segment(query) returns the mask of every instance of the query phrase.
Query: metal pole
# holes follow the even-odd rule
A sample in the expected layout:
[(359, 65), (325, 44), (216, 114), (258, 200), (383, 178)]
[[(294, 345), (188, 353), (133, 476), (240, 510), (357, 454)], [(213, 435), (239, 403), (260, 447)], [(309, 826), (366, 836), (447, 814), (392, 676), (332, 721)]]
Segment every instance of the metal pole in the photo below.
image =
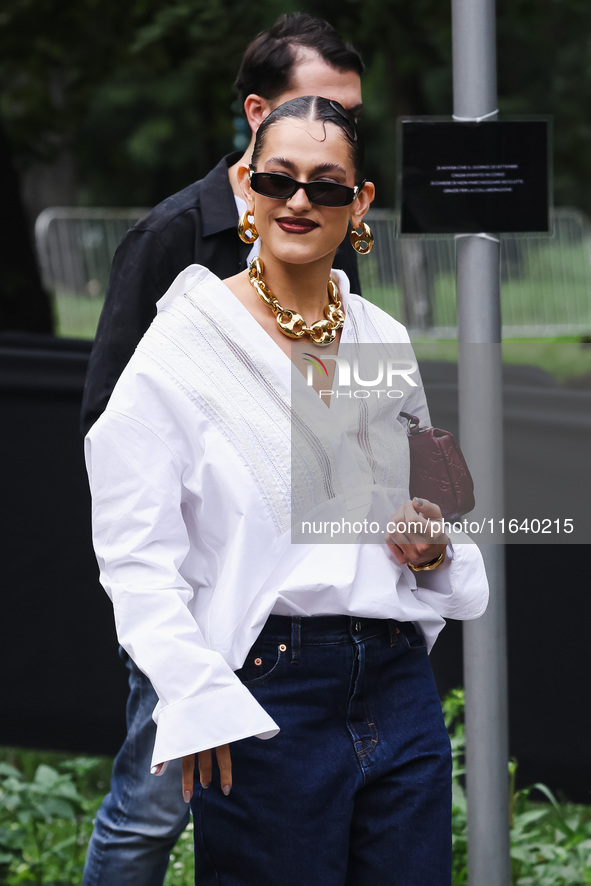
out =
[[(464, 624), (464, 680), (466, 699), (466, 757), (468, 824), (468, 879), (470, 886), (510, 886), (510, 873), (506, 621), (504, 567), (504, 550), (501, 544), (490, 543), (482, 546), (491, 590), (488, 610), (480, 620)], [(503, 511), (502, 372), (501, 360), (500, 243), (494, 235), (459, 237), (456, 242), (459, 358), (459, 423), (461, 444), (475, 479), (477, 503), (474, 519), (490, 519), (494, 530)], [(452, 0), (454, 118), (476, 120), (495, 115), (497, 108), (496, 83), (495, 0)]]

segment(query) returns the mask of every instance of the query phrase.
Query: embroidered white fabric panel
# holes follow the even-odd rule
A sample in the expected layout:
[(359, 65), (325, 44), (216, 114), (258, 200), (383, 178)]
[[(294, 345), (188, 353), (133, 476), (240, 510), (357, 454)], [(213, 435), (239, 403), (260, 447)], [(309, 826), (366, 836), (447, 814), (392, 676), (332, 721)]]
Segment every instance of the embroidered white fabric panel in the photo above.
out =
[(229, 334), (227, 317), (214, 317), (216, 311), (210, 300), (202, 297), (197, 302), (188, 292), (163, 308), (151, 328), (151, 334), (143, 338), (138, 348), (158, 364), (209, 419), (229, 442), (256, 482), (278, 534), (288, 531), (290, 524), (290, 423), (289, 392), (277, 390), (278, 380), (266, 365), (249, 354), (240, 343), (238, 330), (232, 327)]
[[(257, 351), (250, 339), (220, 306), (219, 279), (196, 276), (186, 292), (178, 292), (163, 305), (149, 333), (137, 347), (160, 367), (228, 440), (255, 482), (279, 536), (327, 502), (341, 498), (346, 502), (360, 488), (404, 489), (408, 485), (409, 457), (405, 428), (395, 420), (402, 403), (385, 398), (356, 399), (347, 406), (340, 402), (332, 413), (320, 402), (315, 410), (285, 388), (276, 372)], [(364, 365), (369, 348), (383, 349), (384, 359), (396, 348), (411, 348), (407, 340), (394, 345), (383, 343), (400, 338), (399, 324), (367, 305), (354, 300), (349, 312), (352, 334), (344, 350), (356, 347), (361, 342), (375, 342), (360, 346), (360, 374), (371, 375), (372, 367)], [(300, 393), (310, 398), (315, 395), (300, 384)]]

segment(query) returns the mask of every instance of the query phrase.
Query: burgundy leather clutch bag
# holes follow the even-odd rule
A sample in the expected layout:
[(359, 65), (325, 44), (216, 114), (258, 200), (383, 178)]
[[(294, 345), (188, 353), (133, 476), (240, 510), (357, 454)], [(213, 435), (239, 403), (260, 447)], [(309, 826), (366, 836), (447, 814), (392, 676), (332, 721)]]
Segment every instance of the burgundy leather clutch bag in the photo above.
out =
[(438, 504), (445, 519), (453, 521), (471, 511), (475, 506), (473, 481), (459, 444), (451, 432), (433, 427), (421, 428), (419, 418), (401, 411), (400, 415), (407, 420), (410, 452), (410, 496), (423, 498)]

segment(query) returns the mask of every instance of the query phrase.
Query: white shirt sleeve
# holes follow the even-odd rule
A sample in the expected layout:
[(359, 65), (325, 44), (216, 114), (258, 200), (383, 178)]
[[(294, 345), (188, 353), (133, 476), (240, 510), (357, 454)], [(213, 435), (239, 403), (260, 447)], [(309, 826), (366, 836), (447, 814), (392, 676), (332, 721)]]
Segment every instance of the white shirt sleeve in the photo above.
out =
[(182, 578), (182, 565), (191, 548), (183, 515), (183, 489), (176, 455), (154, 430), (127, 416), (108, 410), (93, 427), (86, 440), (86, 459), (93, 499), (93, 537), (102, 583), (114, 605), (116, 628), (121, 644), (153, 684), (160, 701), (153, 716), (158, 728), (151, 766), (188, 754), (254, 735), (267, 739), (278, 732), (278, 727), (239, 680), (221, 655), (210, 648), (188, 605), (197, 591)]
[(487, 606), (489, 594), (489, 587), (482, 555), (478, 547), (463, 532), (452, 532), (448, 530), (449, 542), (444, 563), (433, 571), (422, 571), (414, 574), (417, 584), (416, 598), (426, 603), (442, 617), (460, 620), (476, 619), (483, 615)]

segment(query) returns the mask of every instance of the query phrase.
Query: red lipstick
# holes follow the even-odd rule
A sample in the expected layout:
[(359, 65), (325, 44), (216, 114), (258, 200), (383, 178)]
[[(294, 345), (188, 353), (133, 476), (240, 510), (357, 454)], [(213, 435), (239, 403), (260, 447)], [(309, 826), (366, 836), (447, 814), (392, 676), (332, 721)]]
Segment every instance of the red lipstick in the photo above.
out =
[(276, 219), (276, 222), (282, 230), (288, 233), (305, 234), (318, 227), (318, 224), (309, 219), (292, 217), (282, 217)]

